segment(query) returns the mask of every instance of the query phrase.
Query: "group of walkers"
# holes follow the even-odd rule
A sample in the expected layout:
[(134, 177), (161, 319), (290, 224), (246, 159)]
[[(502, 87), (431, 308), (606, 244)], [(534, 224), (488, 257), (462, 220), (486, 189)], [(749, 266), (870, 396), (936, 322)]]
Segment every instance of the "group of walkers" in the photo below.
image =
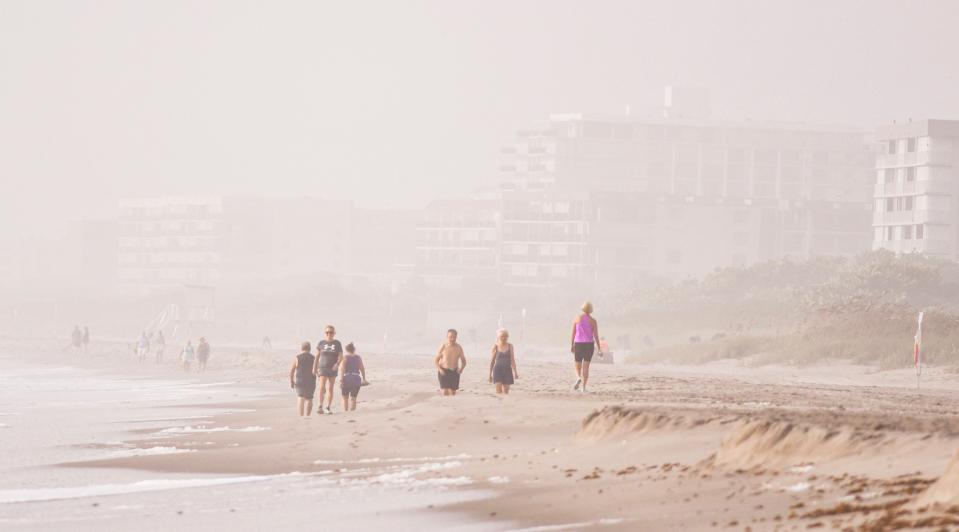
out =
[[(193, 362), (197, 363), (196, 371), (201, 372), (205, 371), (210, 355), (210, 345), (204, 337), (199, 337), (196, 347), (193, 346), (192, 341), (188, 339), (186, 344), (181, 350), (177, 361), (185, 372), (190, 372)], [(166, 348), (166, 340), (161, 329), (155, 335), (142, 332), (136, 343), (135, 352), (138, 363), (143, 363), (153, 349), (156, 365), (162, 364)]]
[(357, 353), (353, 343), (348, 343), (344, 349), (340, 341), (335, 339), (335, 328), (331, 325), (326, 325), (324, 332), (325, 338), (317, 343), (315, 357), (311, 351), (311, 344), (307, 340), (301, 344), (301, 352), (295, 358), (290, 370), (290, 387), (296, 391), (298, 397), (297, 408), (299, 416), (309, 416), (312, 411), (312, 405), (318, 381), (320, 389), (317, 414), (332, 414), (332, 404), (336, 379), (340, 378), (343, 411), (355, 410), (357, 397), (361, 387), (369, 384), (366, 378), (366, 369), (362, 359)]
[[(300, 416), (310, 416), (317, 387), (319, 383), (319, 402), (316, 414), (331, 414), (335, 383), (339, 377), (343, 411), (355, 411), (357, 397), (361, 387), (369, 384), (366, 377), (366, 368), (353, 343), (346, 344), (345, 351), (339, 340), (335, 339), (336, 330), (331, 324), (324, 328), (324, 339), (315, 345), (316, 356), (312, 353), (310, 341), (302, 342), (300, 353), (294, 358), (289, 375), (291, 388), (297, 393), (297, 411)], [(597, 322), (592, 316), (593, 308), (591, 303), (587, 302), (581, 306), (581, 312), (573, 322), (570, 351), (573, 355), (576, 380), (572, 390), (586, 393), (589, 379), (589, 367), (597, 347), (599, 355), (604, 356)], [(454, 329), (448, 329), (445, 343), (440, 346), (434, 359), (440, 391), (445, 396), (454, 396), (460, 386), (460, 378), (467, 365), (464, 349), (457, 342), (458, 332)], [(499, 328), (491, 353), (488, 379), (498, 394), (508, 394), (518, 375), (514, 346), (509, 341), (509, 331)]]

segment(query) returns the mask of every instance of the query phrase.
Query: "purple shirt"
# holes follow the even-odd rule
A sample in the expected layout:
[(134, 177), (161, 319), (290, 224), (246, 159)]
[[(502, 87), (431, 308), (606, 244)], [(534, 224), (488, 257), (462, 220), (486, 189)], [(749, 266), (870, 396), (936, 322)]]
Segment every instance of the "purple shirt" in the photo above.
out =
[(575, 333), (574, 342), (579, 343), (594, 343), (594, 332), (591, 319), (589, 315), (583, 314), (576, 323), (575, 328)]

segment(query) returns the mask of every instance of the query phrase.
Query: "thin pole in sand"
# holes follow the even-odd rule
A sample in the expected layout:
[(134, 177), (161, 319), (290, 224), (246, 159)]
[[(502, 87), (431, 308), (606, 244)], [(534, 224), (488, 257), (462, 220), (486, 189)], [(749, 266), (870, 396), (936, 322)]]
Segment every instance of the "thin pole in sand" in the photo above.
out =
[(920, 386), (920, 378), (922, 370), (921, 351), (922, 323), (924, 312), (919, 312), (917, 322), (917, 331), (914, 337), (914, 364), (916, 375), (916, 388), (918, 393)]

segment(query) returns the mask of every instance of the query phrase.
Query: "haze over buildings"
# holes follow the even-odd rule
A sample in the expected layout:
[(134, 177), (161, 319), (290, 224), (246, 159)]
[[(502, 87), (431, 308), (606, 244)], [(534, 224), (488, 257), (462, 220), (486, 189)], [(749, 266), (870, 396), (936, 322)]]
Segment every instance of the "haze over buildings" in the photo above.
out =
[[(853, 255), (877, 246), (955, 256), (957, 223), (945, 212), (950, 169), (910, 160), (910, 139), (921, 157), (948, 158), (950, 142), (937, 132), (889, 132), (888, 124), (943, 124), (959, 115), (953, 53), (959, 40), (949, 23), (959, 12), (954, 2), (927, 2), (921, 11), (897, 1), (825, 4), (745, 1), (717, 3), (460, 2), (245, 5), (216, 1), (188, 6), (163, 4), (6, 2), (0, 9), (0, 172), (15, 191), (0, 198), (0, 275), (6, 293), (87, 291), (136, 297), (192, 285), (295, 292), (310, 283), (374, 291), (392, 303), (395, 297), (427, 314), (445, 299), (432, 291), (459, 290), (482, 297), (492, 294), (593, 292), (652, 282), (697, 278), (719, 267), (744, 266), (771, 259)], [(904, 27), (924, 28), (905, 39), (889, 39)], [(910, 72), (908, 82), (889, 82), (892, 71)], [(906, 143), (891, 156), (887, 140)]]
[(548, 2), (288, 3), (278, 6), (217, 1), (189, 4), (113, 2), (5, 1), (0, 8), (0, 173), (19, 193), (0, 198), (0, 241), (35, 235), (65, 235), (70, 220), (113, 216), (119, 198), (173, 195), (307, 196), (346, 200), (368, 207), (423, 207), (434, 198), (459, 196), (498, 181), (496, 153), (502, 137), (555, 113), (622, 115), (628, 105), (634, 116), (661, 116), (662, 89), (667, 85), (708, 88), (713, 119), (848, 124), (862, 129), (906, 119), (959, 117), (954, 51), (959, 45), (953, 24), (959, 8), (951, 1), (924, 2), (922, 10), (902, 1), (853, 1), (811, 5), (806, 2)]

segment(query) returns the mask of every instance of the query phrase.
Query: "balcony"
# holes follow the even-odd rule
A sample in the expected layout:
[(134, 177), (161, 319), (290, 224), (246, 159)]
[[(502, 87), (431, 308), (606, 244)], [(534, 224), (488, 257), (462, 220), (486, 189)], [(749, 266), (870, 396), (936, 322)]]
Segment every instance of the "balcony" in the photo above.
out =
[(921, 223), (918, 213), (923, 211), (894, 211), (890, 212), (882, 211), (873, 213), (873, 226), (894, 225), (908, 225)]
[(923, 165), (944, 166), (950, 166), (956, 164), (956, 160), (954, 152), (950, 151), (928, 151), (926, 152), (919, 152), (888, 154), (881, 154), (876, 156), (876, 169), (894, 167)]
[(918, 152), (917, 155), (915, 164), (935, 166), (951, 166), (956, 164), (956, 158), (953, 151), (931, 151), (929, 152)]
[(955, 218), (951, 212), (952, 211), (927, 209), (925, 210), (918, 210), (914, 212), (914, 223), (945, 224), (952, 224)]
[(884, 183), (878, 183), (874, 185), (874, 198), (893, 197), (907, 195), (950, 195), (954, 193), (952, 181), (940, 179), (932, 179), (930, 180), (924, 180)]
[(915, 192), (918, 194), (941, 195), (950, 195), (954, 193), (954, 186), (952, 181), (940, 179), (932, 179), (930, 180), (921, 180), (915, 182)]

